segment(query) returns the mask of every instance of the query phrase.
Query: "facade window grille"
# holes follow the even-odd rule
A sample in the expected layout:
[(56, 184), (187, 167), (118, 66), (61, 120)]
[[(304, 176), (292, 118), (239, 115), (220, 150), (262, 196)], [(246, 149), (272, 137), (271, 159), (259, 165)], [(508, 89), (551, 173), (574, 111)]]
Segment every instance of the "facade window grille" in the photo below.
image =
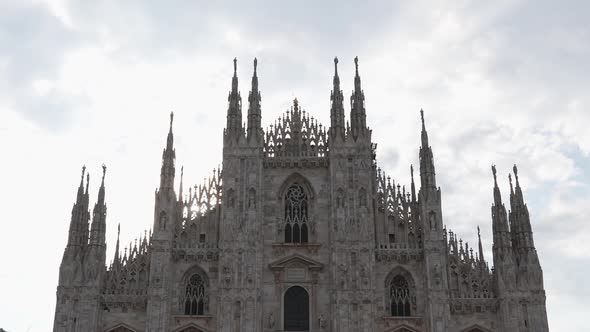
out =
[(307, 223), (308, 221), (309, 203), (308, 198), (302, 186), (294, 183), (287, 191), (285, 197), (285, 209), (284, 213), (285, 223), (284, 229), (285, 239), (285, 243), (308, 243), (308, 227)]
[(184, 301), (184, 315), (203, 315), (205, 311), (205, 305), (207, 301), (206, 291), (206, 287), (205, 282), (202, 276), (198, 274), (193, 274), (188, 280), (186, 284), (185, 290)]
[(391, 316), (398, 317), (402, 317), (411, 316), (411, 294), (409, 285), (406, 279), (403, 276), (399, 275), (393, 278), (390, 284), (390, 300)]

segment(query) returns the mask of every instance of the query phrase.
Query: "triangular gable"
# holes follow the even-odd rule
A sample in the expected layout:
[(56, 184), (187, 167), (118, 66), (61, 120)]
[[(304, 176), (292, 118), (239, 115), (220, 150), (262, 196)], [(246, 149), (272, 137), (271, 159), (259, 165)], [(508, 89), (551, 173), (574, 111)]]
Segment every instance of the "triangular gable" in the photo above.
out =
[(118, 323), (115, 325), (110, 327), (105, 330), (107, 332), (118, 331), (116, 332), (122, 331), (125, 329), (126, 329), (133, 332), (137, 332), (141, 331), (127, 324), (123, 323)]
[(460, 331), (463, 332), (492, 332), (492, 331), (480, 325), (476, 324), (473, 325), (468, 327)]
[(289, 265), (293, 265), (297, 264), (306, 266), (309, 270), (320, 270), (323, 268), (323, 264), (317, 261), (299, 254), (294, 254), (287, 256), (269, 264), (269, 268), (272, 270), (282, 270)]
[(210, 330), (197, 324), (193, 322), (187, 324), (177, 328), (172, 331), (173, 332), (210, 332)]
[(401, 325), (394, 327), (388, 330), (385, 331), (387, 332), (421, 332), (410, 326), (405, 324), (401, 324)]

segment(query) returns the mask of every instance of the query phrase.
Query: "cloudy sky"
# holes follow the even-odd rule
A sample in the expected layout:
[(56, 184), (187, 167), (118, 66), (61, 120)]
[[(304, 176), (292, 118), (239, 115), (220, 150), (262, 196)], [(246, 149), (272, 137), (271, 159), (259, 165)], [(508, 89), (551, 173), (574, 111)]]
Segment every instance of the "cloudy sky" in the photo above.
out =
[(378, 149), (378, 164), (398, 182), (409, 183), (409, 164), (418, 164), (419, 108), (424, 108), (443, 198), (444, 223), (471, 244), (475, 242), (477, 225), (481, 226), (487, 258), (491, 260), (491, 241), (492, 163), (496, 164), (505, 200), (508, 192), (508, 171), (517, 162), (531, 215), (537, 247), (544, 272), (551, 331), (590, 331), (586, 322), (590, 291), (590, 221), (585, 213), (590, 205), (590, 77), (590, 1), (371, 1), (361, 6), (362, 1), (289, 1), (225, 3), (131, 1), (4, 0), (0, 2), (0, 146), (4, 156), (0, 173), (3, 214), (0, 236), (0, 326), (10, 331), (47, 331), (52, 327), (59, 265), (67, 237), (67, 230), (82, 164), (86, 164), (91, 174), (91, 202), (96, 200), (102, 163), (107, 164), (107, 226), (108, 258), (112, 258), (117, 223), (121, 224), (121, 240), (127, 244), (152, 225), (153, 193), (158, 183), (161, 153), (168, 128), (168, 113), (174, 110), (177, 164), (185, 166), (185, 182), (198, 183), (221, 163), (222, 134), (232, 71), (232, 59), (237, 56), (241, 95), (248, 96), (253, 58), (258, 58), (264, 125), (271, 124), (297, 97), (304, 108), (324, 123), (329, 123), (329, 103), (334, 55), (339, 57), (342, 86), (347, 99), (353, 87), (353, 58), (358, 55), (368, 117)]

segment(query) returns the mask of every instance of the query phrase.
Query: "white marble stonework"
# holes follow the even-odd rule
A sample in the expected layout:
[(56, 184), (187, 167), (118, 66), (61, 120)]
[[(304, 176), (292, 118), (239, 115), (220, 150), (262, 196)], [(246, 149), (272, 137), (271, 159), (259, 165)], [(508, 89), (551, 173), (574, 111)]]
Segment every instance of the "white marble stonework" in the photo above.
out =
[(422, 112), (421, 136), (416, 138), (420, 163), (405, 181), (391, 179), (377, 166), (376, 148), (367, 125), (363, 91), (355, 57), (354, 87), (347, 120), (336, 62), (331, 96), (330, 125), (322, 126), (304, 111), (298, 100), (273, 125), (263, 131), (261, 123), (262, 108), (255, 63), (247, 105), (242, 105), (235, 68), (228, 100), (227, 123), (223, 133), (223, 169), (215, 170), (203, 184), (186, 187), (177, 171), (171, 116), (154, 208), (153, 232), (143, 234), (131, 249), (121, 252), (118, 240), (112, 264), (106, 267), (106, 242), (105, 167), (97, 201), (91, 212), (88, 197), (88, 181), (83, 172), (70, 224), (68, 240), (60, 268), (54, 325), (54, 332), (161, 332), (316, 331), (479, 332), (548, 331), (542, 270), (534, 245), (531, 223), (515, 165), (510, 182), (509, 212), (501, 198), (493, 166), (493, 202), (492, 206), (493, 252), (492, 263), (484, 259), (482, 242), (471, 248), (443, 225), (442, 190), (436, 183), (435, 162)]

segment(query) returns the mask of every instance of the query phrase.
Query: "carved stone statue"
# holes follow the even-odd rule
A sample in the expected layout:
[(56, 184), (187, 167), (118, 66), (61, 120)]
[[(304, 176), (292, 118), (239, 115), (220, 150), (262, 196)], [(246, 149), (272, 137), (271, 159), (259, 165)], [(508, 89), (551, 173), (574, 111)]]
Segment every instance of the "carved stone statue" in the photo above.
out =
[(324, 313), (320, 314), (319, 319), (318, 317), (318, 322), (320, 329), (324, 329), (326, 325), (326, 321), (323, 314)]
[(273, 329), (275, 326), (275, 321), (274, 314), (271, 312), (269, 315), (268, 321), (268, 325), (270, 329)]

